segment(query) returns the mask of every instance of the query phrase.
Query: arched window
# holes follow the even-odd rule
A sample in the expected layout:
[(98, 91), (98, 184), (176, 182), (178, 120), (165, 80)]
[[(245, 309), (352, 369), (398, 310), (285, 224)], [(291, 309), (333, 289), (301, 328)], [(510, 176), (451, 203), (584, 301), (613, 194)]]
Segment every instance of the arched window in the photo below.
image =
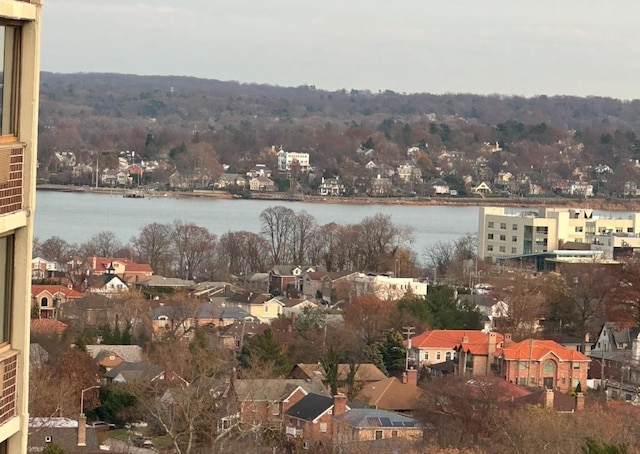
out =
[(41, 300), (41, 307), (48, 307), (49, 303), (48, 305), (48, 299), (47, 297), (43, 297)]
[(543, 371), (544, 375), (554, 375), (555, 373), (555, 364), (554, 362), (549, 360), (550, 361), (545, 362), (543, 367)]

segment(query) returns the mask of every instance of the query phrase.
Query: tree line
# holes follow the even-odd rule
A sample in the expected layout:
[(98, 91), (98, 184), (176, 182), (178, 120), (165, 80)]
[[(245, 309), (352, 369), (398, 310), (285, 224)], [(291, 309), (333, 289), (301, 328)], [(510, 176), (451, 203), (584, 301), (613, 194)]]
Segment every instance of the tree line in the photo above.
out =
[(58, 237), (52, 237), (42, 241), (34, 239), (34, 255), (65, 264), (74, 256), (89, 257), (93, 256), (126, 258), (150, 265), (156, 275), (204, 280), (226, 280), (233, 276), (246, 276), (256, 272), (267, 272), (273, 265), (288, 264), (310, 264), (323, 266), (327, 271), (353, 270), (362, 271), (391, 271), (399, 261), (404, 276), (417, 276), (419, 268), (416, 255), (410, 248), (413, 234), (410, 229), (393, 223), (390, 215), (379, 214), (364, 218), (360, 223), (343, 225), (335, 223), (320, 225), (315, 218), (304, 210), (297, 211), (281, 206), (266, 208), (260, 215), (261, 233), (242, 231), (228, 232), (218, 236), (207, 229), (189, 222), (153, 223), (143, 226), (138, 234), (125, 244), (118, 239), (113, 232), (105, 231), (97, 233), (81, 245), (72, 244)]

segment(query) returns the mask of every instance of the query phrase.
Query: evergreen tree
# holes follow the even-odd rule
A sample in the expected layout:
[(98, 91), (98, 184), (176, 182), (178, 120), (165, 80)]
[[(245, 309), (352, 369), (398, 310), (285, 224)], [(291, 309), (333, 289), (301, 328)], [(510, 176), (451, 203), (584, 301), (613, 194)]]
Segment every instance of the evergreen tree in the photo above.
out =
[(331, 347), (330, 347), (325, 357), (321, 359), (321, 364), (325, 371), (325, 376), (329, 384), (332, 395), (337, 395), (338, 389), (339, 358), (335, 350)]
[(252, 337), (243, 347), (238, 357), (241, 367), (246, 368), (251, 368), (252, 359), (257, 361), (260, 364), (270, 364), (273, 368), (275, 373), (279, 375), (284, 375), (289, 372), (291, 366), (288, 358), (284, 353), (280, 345), (273, 336), (271, 329), (267, 329), (263, 334)]
[(402, 336), (397, 330), (393, 329), (387, 331), (382, 339), (378, 344), (378, 348), (384, 364), (385, 368), (388, 372), (401, 370), (405, 370), (406, 360), (406, 350)]

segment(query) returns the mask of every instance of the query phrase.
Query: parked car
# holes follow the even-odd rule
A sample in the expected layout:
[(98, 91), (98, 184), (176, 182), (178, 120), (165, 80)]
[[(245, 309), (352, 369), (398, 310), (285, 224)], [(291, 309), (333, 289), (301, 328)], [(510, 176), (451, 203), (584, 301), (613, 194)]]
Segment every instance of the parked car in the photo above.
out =
[(136, 447), (140, 447), (151, 448), (153, 447), (153, 443), (150, 439), (142, 437), (138, 437), (133, 440), (133, 445)]
[(104, 422), (106, 421), (96, 421), (92, 423), (91, 422), (90, 426), (97, 430), (112, 430), (116, 429), (115, 424)]

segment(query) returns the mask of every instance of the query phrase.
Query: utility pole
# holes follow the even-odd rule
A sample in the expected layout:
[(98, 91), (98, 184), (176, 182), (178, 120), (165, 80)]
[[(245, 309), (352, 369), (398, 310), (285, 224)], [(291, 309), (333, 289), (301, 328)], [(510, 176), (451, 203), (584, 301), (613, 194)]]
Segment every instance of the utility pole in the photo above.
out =
[(403, 327), (403, 335), (405, 335), (407, 339), (406, 352), (405, 371), (409, 369), (409, 353), (411, 346), (411, 341), (410, 337), (415, 333), (415, 327), (410, 326), (412, 327)]

